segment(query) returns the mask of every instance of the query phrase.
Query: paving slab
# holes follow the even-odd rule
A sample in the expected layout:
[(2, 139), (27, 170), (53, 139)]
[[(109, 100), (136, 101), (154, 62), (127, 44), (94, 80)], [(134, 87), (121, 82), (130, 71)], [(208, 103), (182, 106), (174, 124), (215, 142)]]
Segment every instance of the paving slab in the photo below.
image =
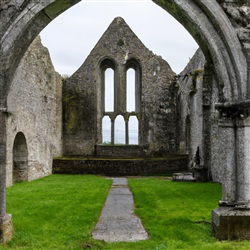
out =
[(111, 178), (113, 181), (113, 183), (104, 206), (101, 215), (97, 224), (93, 232), (92, 233), (92, 237), (97, 240), (103, 240), (106, 242), (133, 242), (148, 239), (148, 235), (142, 224), (140, 219), (134, 214), (134, 203), (133, 196), (128, 186), (126, 178)]

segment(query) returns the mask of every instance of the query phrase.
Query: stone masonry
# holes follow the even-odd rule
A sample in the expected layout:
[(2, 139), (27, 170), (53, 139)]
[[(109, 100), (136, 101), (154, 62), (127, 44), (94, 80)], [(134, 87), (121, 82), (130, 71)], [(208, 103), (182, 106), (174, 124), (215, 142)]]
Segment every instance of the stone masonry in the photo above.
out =
[(53, 156), (61, 156), (61, 119), (62, 115), (61, 102), (61, 94), (62, 90), (61, 83), (61, 77), (54, 69), (47, 49), (43, 47), (39, 37), (37, 37), (25, 54), (17, 70), (10, 88), (7, 101), (8, 106), (7, 121), (7, 152), (6, 177), (7, 186), (12, 185), (13, 167), (13, 159), (14, 141), (18, 133), (22, 132), (25, 137), (28, 150), (28, 157), (26, 166), (28, 174), (26, 180), (31, 180), (39, 178), (52, 173), (52, 162)]
[[(201, 169), (207, 169), (208, 175), (218, 182), (222, 182), (222, 196), (218, 209), (213, 210), (213, 226), (216, 238), (222, 239), (250, 239), (250, 163), (249, 159), (250, 151), (250, 107), (250, 31), (249, 22), (250, 0), (192, 0), (188, 1), (170, 0), (152, 0), (158, 5), (168, 12), (182, 24), (198, 43), (202, 52), (197, 52), (196, 57), (178, 78), (179, 86), (174, 84), (174, 74), (164, 61), (145, 48), (138, 38), (133, 36), (133, 44), (128, 44), (132, 34), (128, 26), (119, 19), (114, 22), (102, 39), (109, 42), (99, 42), (88, 59), (69, 81), (81, 80), (80, 84), (69, 87), (66, 82), (64, 89), (64, 115), (63, 152), (68, 155), (91, 155), (96, 153), (96, 148), (101, 142), (101, 129), (100, 122), (103, 115), (101, 87), (102, 77), (102, 72), (111, 65), (118, 73), (116, 80), (123, 86), (124, 78), (119, 78), (130, 65), (137, 70), (137, 95), (141, 97), (134, 114), (139, 118), (140, 130), (140, 143), (143, 153), (161, 155), (177, 151), (179, 146), (181, 153), (189, 153), (190, 166), (197, 166)], [(22, 59), (31, 43), (43, 28), (58, 15), (78, 2), (78, 0), (67, 1), (57, 0), (40, 1), (30, 0), (3, 0), (0, 4), (0, 178), (0, 241), (5, 242), (11, 238), (12, 230), (11, 216), (6, 213), (6, 184), (11, 185), (12, 180), (13, 160), (15, 171), (20, 169), (19, 175), (31, 180), (51, 173), (52, 156), (61, 155), (61, 80), (54, 70), (44, 48), (31, 50), (26, 53), (33, 61)], [(120, 96), (114, 115), (122, 115), (126, 121), (125, 99)], [(113, 32), (112, 26), (125, 29), (125, 33), (119, 29)], [(173, 130), (173, 124), (177, 124), (176, 118), (180, 117), (177, 128)], [(162, 32), (168, 32), (164, 24), (159, 24), (162, 28)], [(76, 143), (75, 152), (71, 150), (74, 140)], [(22, 67), (32, 69), (23, 72)], [(148, 59), (147, 66), (142, 56)], [(104, 51), (109, 58), (102, 57)], [(154, 99), (154, 95), (159, 95), (160, 99)], [(76, 97), (80, 104), (76, 105)], [(25, 162), (29, 167), (25, 170)], [(89, 134), (81, 133), (88, 130)], [(179, 96), (174, 94), (179, 90)], [(170, 120), (170, 114), (175, 114)], [(40, 42), (36, 40), (34, 46)]]
[[(104, 87), (102, 67), (109, 67), (104, 64), (109, 64), (114, 63), (115, 79), (117, 79), (116, 84), (124, 85), (120, 87), (120, 92), (115, 94), (116, 97), (115, 102), (117, 106), (112, 114), (108, 114), (113, 124), (117, 115), (122, 115), (126, 121), (130, 114), (126, 111), (125, 104), (130, 99), (126, 97), (124, 89), (126, 79), (126, 70), (130, 67), (135, 68), (137, 75), (138, 73), (137, 84), (138, 104), (135, 113), (139, 122), (139, 147), (143, 149), (141, 154), (146, 155), (163, 155), (176, 153), (178, 148), (176, 138), (177, 128), (176, 124), (177, 118), (177, 104), (175, 92), (175, 86), (176, 78), (168, 63), (148, 50), (132, 31), (122, 18), (119, 17), (114, 20), (100, 39), (83, 64), (66, 82), (63, 86), (63, 98), (64, 118), (63, 123), (64, 127), (63, 132), (63, 137), (64, 155), (69, 156), (76, 155), (80, 156), (96, 154), (96, 146), (102, 143), (101, 136), (102, 130), (101, 125), (104, 112), (103, 108), (104, 104), (103, 91)], [(127, 149), (127, 156), (130, 155), (128, 147)]]

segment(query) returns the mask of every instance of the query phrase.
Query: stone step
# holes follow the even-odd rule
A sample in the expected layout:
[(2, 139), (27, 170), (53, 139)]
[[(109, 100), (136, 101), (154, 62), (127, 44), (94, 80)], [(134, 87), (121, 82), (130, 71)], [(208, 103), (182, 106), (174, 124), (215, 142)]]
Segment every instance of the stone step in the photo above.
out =
[(109, 176), (121, 176), (144, 175), (171, 174), (175, 172), (182, 172), (187, 171), (188, 163), (188, 155), (168, 155), (170, 156), (163, 157), (147, 158), (149, 157), (141, 158), (102, 158), (98, 157), (94, 158), (57, 158), (53, 160), (53, 174), (97, 174)]

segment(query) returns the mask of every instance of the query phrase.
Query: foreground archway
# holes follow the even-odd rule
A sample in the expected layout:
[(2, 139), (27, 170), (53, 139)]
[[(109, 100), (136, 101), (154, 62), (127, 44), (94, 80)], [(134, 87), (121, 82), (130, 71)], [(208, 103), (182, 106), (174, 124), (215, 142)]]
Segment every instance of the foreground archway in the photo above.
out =
[[(201, 48), (207, 60), (212, 66), (216, 74), (215, 77), (217, 86), (219, 91), (220, 101), (224, 104), (219, 107), (224, 113), (228, 106), (232, 107), (229, 111), (229, 117), (232, 111), (238, 110), (238, 106), (233, 103), (238, 102), (242, 102), (246, 100), (249, 93), (247, 91), (247, 62), (235, 29), (233, 27), (226, 14), (216, 0), (204, 1), (206, 0), (194, 0), (190, 1), (176, 0), (154, 0), (154, 2), (173, 15), (191, 34)], [(0, 74), (0, 123), (1, 127), (0, 146), (0, 165), (1, 169), (0, 200), (1, 204), (0, 209), (0, 221), (2, 228), (10, 222), (7, 220), (6, 211), (5, 182), (6, 140), (6, 114), (8, 114), (6, 103), (9, 85), (15, 72), (16, 68), (29, 45), (41, 30), (58, 15), (78, 2), (79, 0), (68, 1), (60, 0), (54, 0), (42, 1), (30, 0), (28, 1), (21, 1), (14, 5), (8, 5), (10, 1), (6, 1), (1, 4), (2, 9), (0, 26), (1, 42), (0, 57), (1, 55)], [(231, 172), (241, 170), (245, 173), (247, 169), (244, 161), (237, 162), (237, 154), (244, 152), (244, 147), (241, 147), (239, 152), (234, 147), (232, 156), (234, 159), (231, 163), (236, 165)], [(239, 190), (234, 190), (236, 181), (231, 178), (229, 182), (232, 187), (232, 194), (236, 193), (240, 194), (237, 199), (243, 200), (248, 197), (248, 189), (239, 186)], [(238, 132), (234, 130), (230, 122), (230, 132), (237, 132), (243, 139), (247, 137), (248, 132), (240, 130)], [(244, 180), (247, 186), (249, 180)], [(5, 235), (1, 239), (6, 240)], [(241, 124), (241, 128), (246, 126)], [(237, 169), (237, 164), (241, 167)], [(224, 127), (229, 125), (225, 123)], [(237, 174), (241, 176), (242, 172)]]
[[(155, 3), (162, 7), (176, 18), (189, 32), (200, 46), (207, 59), (213, 63), (217, 78), (218, 85), (220, 92), (221, 101), (235, 101), (244, 100), (247, 95), (247, 88), (246, 84), (247, 78), (247, 63), (235, 30), (232, 26), (231, 23), (223, 10), (216, 0), (207, 1), (199, 0), (188, 1), (172, 0), (164, 1), (154, 0)], [(78, 2), (79, 0), (70, 1), (54, 0), (38, 3), (31, 0), (19, 5), (9, 24), (8, 15), (1, 25), (2, 36), (1, 39), (1, 53), (5, 58), (1, 70), (5, 72), (5, 84), (10, 80), (19, 62), (27, 48), (39, 32), (51, 21), (58, 15)]]

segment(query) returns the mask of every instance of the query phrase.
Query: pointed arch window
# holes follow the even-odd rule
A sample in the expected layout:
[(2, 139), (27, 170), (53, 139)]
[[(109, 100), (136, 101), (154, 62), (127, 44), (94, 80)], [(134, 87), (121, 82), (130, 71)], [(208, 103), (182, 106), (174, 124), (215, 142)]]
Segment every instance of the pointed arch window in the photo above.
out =
[(135, 116), (130, 116), (129, 121), (128, 131), (129, 137), (129, 144), (132, 145), (138, 145), (139, 143), (139, 133), (138, 118)]
[(109, 116), (104, 116), (102, 120), (102, 143), (105, 144), (111, 144), (111, 118), (110, 120)]
[(104, 90), (105, 88), (104, 95), (104, 102), (105, 112), (114, 112), (114, 71), (112, 68), (108, 68), (105, 70), (104, 77)]
[(104, 144), (111, 142), (111, 145), (125, 144), (128, 145), (139, 145), (139, 134), (140, 120), (137, 118), (140, 117), (140, 104), (141, 82), (141, 69), (139, 63), (134, 59), (129, 60), (126, 64), (118, 65), (113, 59), (104, 59), (100, 65), (101, 73), (100, 92), (98, 96), (101, 96), (101, 100), (98, 105), (100, 112), (100, 126), (98, 136), (98, 141)]
[(135, 59), (130, 59), (132, 60), (128, 61), (125, 67), (126, 71), (126, 111), (130, 113), (132, 112), (139, 113), (140, 113), (140, 106), (141, 86), (141, 68), (139, 64)]
[(136, 77), (135, 70), (133, 68), (129, 68), (126, 73), (126, 111), (129, 112), (135, 112), (135, 108), (136, 90), (135, 92)]
[(124, 117), (122, 115), (118, 115), (115, 120), (115, 125), (114, 142), (116, 144), (124, 144), (126, 143), (125, 128), (125, 124)]

